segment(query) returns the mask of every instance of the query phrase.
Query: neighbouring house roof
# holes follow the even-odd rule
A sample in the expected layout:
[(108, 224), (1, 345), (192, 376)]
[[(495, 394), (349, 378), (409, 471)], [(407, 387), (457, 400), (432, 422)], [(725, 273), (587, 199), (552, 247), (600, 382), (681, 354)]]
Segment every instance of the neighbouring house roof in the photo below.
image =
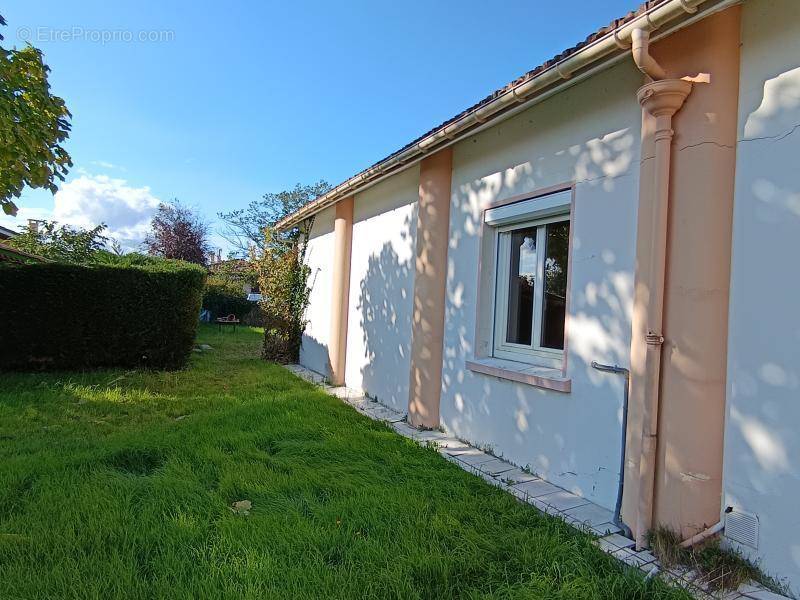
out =
[(0, 227), (0, 240), (9, 239), (16, 236), (20, 234), (19, 233), (11, 229), (1, 226)]
[(16, 249), (4, 244), (0, 243), (0, 264), (7, 263), (15, 263), (19, 264), (41, 262), (48, 262), (48, 260), (42, 257)]
[[(651, 22), (650, 16), (654, 10), (675, 0), (650, 0), (640, 5), (637, 9), (593, 32), (583, 41), (557, 55), (504, 86), (496, 90), (482, 100), (420, 136), (396, 151), (345, 181), (326, 194), (315, 199), (280, 221), (276, 226), (280, 229), (289, 229), (338, 201), (389, 175), (404, 169), (418, 161), (425, 154), (429, 154), (453, 143), (455, 138), (471, 133), (491, 122), (498, 121), (520, 105), (530, 105), (538, 97), (545, 95), (553, 86), (511, 102), (508, 107), (483, 119), (478, 117), (478, 111), (509, 95), (514, 96), (518, 88), (560, 67), (568, 59), (590, 46), (609, 38), (616, 39), (617, 52), (598, 55), (595, 62), (609, 61), (628, 51), (626, 44), (621, 42), (617, 34), (623, 26), (632, 26), (632, 21), (637, 21), (636, 25), (653, 31), (659, 26)], [(723, 6), (731, 4), (731, 0), (677, 0), (683, 6), (685, 13), (683, 21), (703, 16)], [(452, 135), (446, 135), (453, 125), (473, 115), (477, 117), (464, 130)], [(403, 161), (403, 156), (416, 147), (420, 147), (419, 155)], [(564, 80), (577, 80), (576, 72), (567, 74)]]

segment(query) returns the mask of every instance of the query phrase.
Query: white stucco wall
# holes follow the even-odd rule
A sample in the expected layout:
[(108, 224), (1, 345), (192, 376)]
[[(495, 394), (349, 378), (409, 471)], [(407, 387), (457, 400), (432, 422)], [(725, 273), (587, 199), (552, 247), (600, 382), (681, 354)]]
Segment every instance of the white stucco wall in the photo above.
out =
[(418, 199), (419, 167), (415, 166), (368, 189), (355, 197), (346, 365), (346, 382), (348, 386), (366, 391), (370, 396), (387, 405), (403, 411), (407, 410), (410, 363), (411, 323), (413, 300), (416, 212)]
[[(442, 423), (448, 431), (477, 444), (488, 445), (504, 457), (608, 508), (614, 505), (619, 475), (623, 378), (592, 370), (591, 361), (628, 366), (633, 288), (641, 116), (636, 94), (642, 76), (626, 62), (455, 146), (441, 408)], [(572, 393), (558, 393), (465, 370), (465, 361), (474, 355), (480, 215), (487, 203), (570, 181), (576, 182), (570, 305), (567, 338), (568, 375), (572, 380)]]
[(743, 8), (739, 122), (729, 328), (727, 412), (724, 461), (724, 504), (757, 514), (761, 528), (757, 550), (740, 545), (740, 549), (761, 560), (765, 571), (791, 579), (794, 590), (800, 590), (800, 513), (796, 510), (800, 491), (800, 315), (797, 304), (800, 297), (800, 180), (798, 164), (800, 151), (800, 2), (789, 0), (749, 0)]
[(327, 208), (316, 215), (310, 235), (305, 257), (310, 268), (310, 279), (311, 288), (310, 301), (306, 314), (308, 322), (304, 333), (300, 354), (300, 363), (309, 368), (324, 375), (329, 376), (328, 343), (330, 338), (332, 279), (333, 236), (334, 208)]

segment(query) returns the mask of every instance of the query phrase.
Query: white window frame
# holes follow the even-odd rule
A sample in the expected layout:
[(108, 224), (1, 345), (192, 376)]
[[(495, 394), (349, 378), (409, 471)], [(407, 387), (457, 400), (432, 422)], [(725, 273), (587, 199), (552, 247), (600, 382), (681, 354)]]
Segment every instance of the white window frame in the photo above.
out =
[[(547, 197), (530, 200), (488, 211), (484, 222), (495, 226), (496, 240), (495, 250), (496, 270), (494, 301), (493, 357), (545, 367), (560, 368), (564, 365), (564, 350), (549, 348), (541, 346), (544, 275), (546, 252), (546, 225), (561, 222), (570, 222), (570, 192), (560, 192)], [(507, 342), (508, 304), (511, 247), (511, 231), (527, 227), (537, 227), (536, 239), (537, 257), (535, 280), (531, 346)], [(572, 256), (568, 256), (568, 272)], [(535, 205), (538, 210), (532, 210)]]

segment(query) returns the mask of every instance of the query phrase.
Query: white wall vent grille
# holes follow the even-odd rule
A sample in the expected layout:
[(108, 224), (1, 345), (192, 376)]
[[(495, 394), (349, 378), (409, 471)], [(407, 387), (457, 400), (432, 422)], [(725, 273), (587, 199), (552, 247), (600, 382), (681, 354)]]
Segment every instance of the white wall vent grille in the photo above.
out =
[(754, 514), (736, 509), (726, 514), (725, 530), (724, 533), (727, 538), (731, 540), (756, 549), (758, 548), (759, 528), (759, 524), (758, 517)]

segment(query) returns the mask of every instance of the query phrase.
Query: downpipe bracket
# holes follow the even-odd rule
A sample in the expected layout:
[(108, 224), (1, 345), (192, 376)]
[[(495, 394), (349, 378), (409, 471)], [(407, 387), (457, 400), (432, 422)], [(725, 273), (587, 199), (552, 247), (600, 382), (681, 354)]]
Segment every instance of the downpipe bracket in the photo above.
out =
[(649, 332), (645, 337), (647, 345), (654, 346), (660, 346), (664, 343), (665, 339), (663, 335), (653, 332)]

